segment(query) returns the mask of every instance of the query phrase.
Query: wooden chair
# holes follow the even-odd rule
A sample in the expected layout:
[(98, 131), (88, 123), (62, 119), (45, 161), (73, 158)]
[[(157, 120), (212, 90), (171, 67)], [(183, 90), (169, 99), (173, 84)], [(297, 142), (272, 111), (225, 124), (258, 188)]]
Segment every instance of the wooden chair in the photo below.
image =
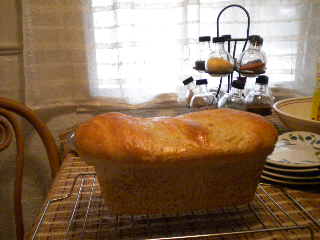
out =
[(27, 120), (35, 129), (39, 135), (46, 149), (51, 169), (51, 174), (54, 179), (61, 163), (59, 155), (58, 148), (52, 135), (45, 123), (41, 121), (31, 109), (24, 105), (12, 100), (0, 97), (0, 119), (0, 139), (2, 139), (0, 146), (0, 151), (4, 150), (10, 145), (12, 138), (11, 125), (16, 138), (16, 147), (17, 151), (16, 162), (16, 174), (14, 188), (14, 206), (16, 229), (16, 235), (18, 240), (22, 240), (24, 237), (23, 212), (21, 201), (22, 193), (22, 185), (24, 161), (24, 136), (16, 116), (17, 115)]

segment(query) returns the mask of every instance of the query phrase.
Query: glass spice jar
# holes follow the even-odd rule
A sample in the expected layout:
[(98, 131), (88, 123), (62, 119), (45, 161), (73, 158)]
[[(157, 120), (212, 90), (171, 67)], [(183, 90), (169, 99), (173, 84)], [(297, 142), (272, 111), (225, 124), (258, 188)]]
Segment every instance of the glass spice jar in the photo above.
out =
[(231, 84), (232, 87), (230, 93), (228, 93), (224, 94), (222, 98), (219, 100), (218, 104), (218, 108), (229, 108), (241, 110), (246, 110), (245, 98), (244, 97), (243, 90), (245, 85), (245, 81), (242, 80), (244, 79), (236, 79), (238, 80), (234, 80)]
[(266, 63), (266, 58), (265, 53), (261, 50), (263, 43), (263, 38), (257, 35), (251, 35), (250, 37), (249, 35), (249, 40), (250, 44), (248, 49), (243, 52), (239, 57), (237, 65), (237, 69), (240, 74), (244, 76), (250, 77), (254, 77), (260, 74), (261, 74), (265, 73)]
[(200, 108), (216, 108), (217, 106), (217, 102), (216, 98), (213, 94), (208, 91), (207, 86), (207, 80), (205, 79), (201, 79), (196, 81), (196, 92), (192, 98), (190, 103), (190, 107), (195, 109)]
[(209, 36), (200, 36), (199, 38), (199, 42), (198, 46), (199, 52), (198, 59), (195, 63), (194, 69), (198, 71), (205, 71), (205, 65), (206, 59), (209, 54), (210, 50), (210, 45), (211, 37)]
[(212, 39), (213, 46), (212, 47), (212, 51), (206, 63), (206, 72), (212, 76), (225, 76), (233, 72), (234, 68), (234, 61), (231, 55), (226, 51), (224, 47), (224, 43), (227, 39), (224, 37), (216, 37)]
[(185, 87), (186, 99), (186, 103), (187, 107), (190, 107), (190, 103), (192, 98), (194, 94), (195, 88), (194, 80), (193, 77), (190, 77), (186, 79), (183, 82), (183, 83)]
[(268, 77), (265, 75), (261, 75), (256, 78), (256, 81), (254, 89), (250, 91), (246, 97), (246, 99), (247, 111), (262, 115), (264, 116), (272, 114), (272, 111), (273, 99), (268, 90)]

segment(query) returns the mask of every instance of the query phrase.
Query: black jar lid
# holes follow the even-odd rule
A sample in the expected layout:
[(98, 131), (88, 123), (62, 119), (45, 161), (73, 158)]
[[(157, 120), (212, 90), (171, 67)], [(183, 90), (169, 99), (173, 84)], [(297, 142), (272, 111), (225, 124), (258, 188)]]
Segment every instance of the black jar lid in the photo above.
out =
[(243, 82), (245, 85), (247, 78), (248, 77), (242, 76), (240, 76), (236, 79), (239, 81)]
[(244, 89), (245, 85), (245, 82), (238, 80), (234, 80), (233, 82), (232, 80), (231, 86), (238, 89)]
[(226, 41), (225, 37), (216, 37), (212, 38), (212, 40), (213, 43), (221, 42), (225, 42)]
[(263, 38), (258, 35), (250, 35), (252, 36), (248, 36), (250, 37), (248, 38), (251, 44), (262, 45), (263, 43)]
[(225, 38), (225, 41), (231, 40), (231, 35), (227, 34), (229, 35), (222, 35), (221, 37)]
[(196, 85), (200, 85), (207, 84), (207, 82), (208, 84), (207, 79), (198, 79), (200, 80), (196, 80)]
[(183, 81), (183, 84), (186, 85), (194, 81), (193, 77), (192, 76), (188, 78)]
[(268, 80), (269, 80), (268, 76), (264, 75), (259, 75), (256, 79), (256, 83), (263, 84), (265, 85), (268, 84)]
[(200, 71), (204, 71), (205, 69), (205, 61), (199, 60), (194, 62), (196, 63), (195, 64), (194, 69)]
[(210, 36), (200, 36), (199, 38), (199, 42), (210, 42), (211, 38)]

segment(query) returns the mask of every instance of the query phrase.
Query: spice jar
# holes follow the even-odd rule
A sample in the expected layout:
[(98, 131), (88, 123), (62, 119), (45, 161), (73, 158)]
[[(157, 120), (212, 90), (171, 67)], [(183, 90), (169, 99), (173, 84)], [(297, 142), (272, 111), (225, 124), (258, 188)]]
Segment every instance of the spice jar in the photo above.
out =
[(217, 98), (217, 100), (218, 102), (220, 98), (221, 99), (225, 93), (220, 88), (219, 92), (218, 89), (209, 89), (208, 91), (212, 94)]
[(273, 101), (272, 97), (269, 93), (268, 88), (268, 77), (265, 75), (261, 75), (256, 78), (256, 81), (254, 89), (250, 91), (246, 97), (246, 99), (247, 111), (262, 115), (264, 116), (272, 114), (272, 109)]
[(232, 87), (230, 93), (228, 93), (224, 94), (222, 98), (219, 100), (218, 104), (218, 108), (229, 108), (241, 110), (246, 110), (246, 106), (245, 99), (243, 94), (243, 90), (245, 85), (245, 82), (243, 78), (235, 80), (231, 83), (231, 85)]
[(193, 108), (216, 108), (217, 104), (217, 101), (214, 95), (208, 91), (207, 86), (207, 80), (205, 79), (201, 79), (196, 81), (196, 92), (194, 96), (192, 98), (190, 103), (190, 107)]
[(234, 61), (231, 55), (226, 51), (224, 47), (224, 43), (227, 39), (224, 37), (217, 37), (212, 39), (213, 46), (212, 47), (212, 51), (206, 63), (206, 72), (213, 76), (225, 76), (233, 72), (234, 68)]
[(243, 52), (239, 57), (239, 59), (237, 65), (238, 72), (245, 76), (250, 77), (254, 77), (260, 74), (261, 74), (265, 73), (266, 63), (266, 58), (265, 53), (261, 50), (263, 43), (263, 38), (257, 35), (251, 35), (250, 37), (249, 35), (249, 40), (250, 44), (248, 49)]
[(200, 71), (205, 71), (205, 63), (210, 51), (210, 43), (211, 37), (209, 36), (200, 36), (199, 39), (199, 52), (198, 59), (195, 63), (194, 69)]
[(187, 107), (190, 107), (190, 103), (192, 98), (194, 94), (195, 88), (194, 80), (193, 77), (190, 77), (186, 79), (183, 81), (184, 87), (185, 85), (186, 95), (186, 103)]

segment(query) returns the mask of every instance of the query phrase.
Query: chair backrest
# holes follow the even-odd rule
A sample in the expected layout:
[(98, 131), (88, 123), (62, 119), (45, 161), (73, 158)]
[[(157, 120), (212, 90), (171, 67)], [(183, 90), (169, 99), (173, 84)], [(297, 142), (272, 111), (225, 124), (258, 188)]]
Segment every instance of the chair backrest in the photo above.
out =
[(10, 145), (12, 136), (10, 125), (12, 126), (16, 139), (16, 147), (17, 151), (16, 162), (16, 174), (14, 188), (14, 205), (16, 229), (16, 235), (18, 240), (22, 240), (24, 237), (23, 215), (21, 199), (22, 195), (22, 185), (24, 161), (24, 136), (16, 116), (17, 115), (27, 120), (35, 129), (39, 135), (46, 149), (51, 170), (52, 177), (55, 177), (61, 163), (58, 148), (50, 131), (44, 122), (28, 107), (15, 101), (5, 98), (0, 98), (0, 116), (4, 117), (0, 121), (0, 136), (2, 137), (2, 141), (0, 144), (0, 152)]

